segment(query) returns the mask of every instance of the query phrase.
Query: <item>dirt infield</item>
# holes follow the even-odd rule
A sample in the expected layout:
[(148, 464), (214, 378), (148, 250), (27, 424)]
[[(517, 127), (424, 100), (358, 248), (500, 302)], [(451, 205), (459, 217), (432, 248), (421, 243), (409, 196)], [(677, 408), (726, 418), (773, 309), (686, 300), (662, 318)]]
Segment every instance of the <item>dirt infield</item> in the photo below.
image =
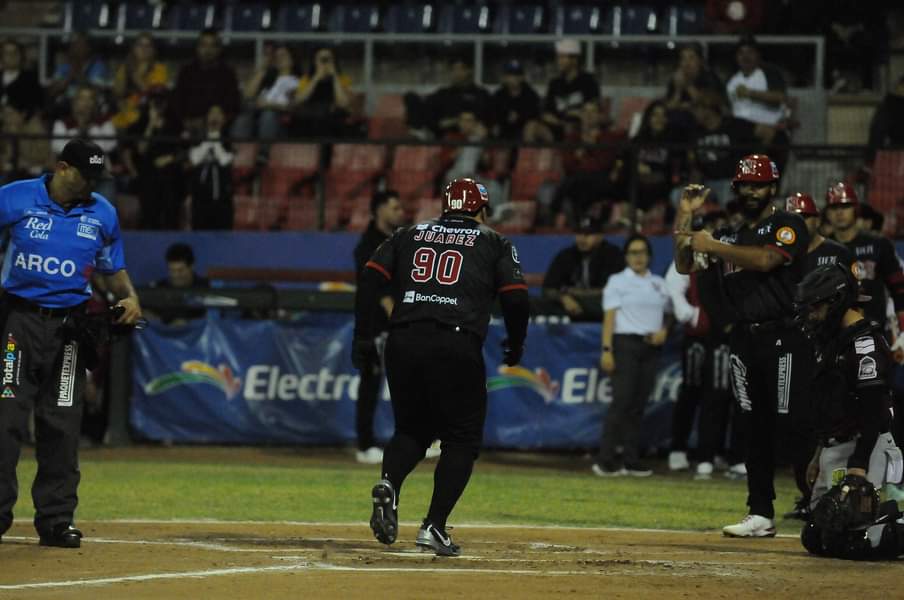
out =
[(417, 552), (413, 545), (416, 525), (402, 526), (400, 542), (390, 548), (375, 543), (365, 525), (270, 523), (175, 522), (80, 522), (86, 538), (80, 551), (39, 547), (29, 523), (17, 523), (0, 544), (0, 598), (243, 598), (544, 598), (561, 595), (573, 598), (769, 598), (834, 597), (854, 580), (861, 597), (893, 597), (904, 573), (901, 562), (868, 564), (808, 557), (794, 537), (749, 541), (724, 539), (718, 533), (523, 527), (457, 527), (452, 533), (465, 552), (461, 558), (440, 558)]

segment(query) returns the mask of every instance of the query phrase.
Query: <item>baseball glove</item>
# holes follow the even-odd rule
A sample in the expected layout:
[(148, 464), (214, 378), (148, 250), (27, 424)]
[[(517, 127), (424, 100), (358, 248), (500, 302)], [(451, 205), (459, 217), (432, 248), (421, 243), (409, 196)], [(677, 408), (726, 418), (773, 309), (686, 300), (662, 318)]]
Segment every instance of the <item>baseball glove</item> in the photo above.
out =
[(841, 482), (830, 489), (818, 502), (813, 511), (813, 521), (824, 532), (831, 534), (861, 529), (873, 524), (878, 514), (880, 500), (878, 492), (872, 484), (863, 477), (855, 475), (847, 475)]

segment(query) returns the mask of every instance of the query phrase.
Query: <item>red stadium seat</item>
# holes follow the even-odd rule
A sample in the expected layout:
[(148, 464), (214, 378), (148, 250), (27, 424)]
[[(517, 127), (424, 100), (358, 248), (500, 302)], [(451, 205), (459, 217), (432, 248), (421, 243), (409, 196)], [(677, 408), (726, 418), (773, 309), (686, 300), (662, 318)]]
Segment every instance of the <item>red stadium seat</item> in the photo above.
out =
[(613, 126), (613, 129), (629, 132), (635, 114), (639, 113), (642, 114), (651, 101), (651, 98), (640, 96), (627, 96), (619, 99), (617, 112)]
[(371, 198), (378, 180), (386, 168), (387, 154), (385, 146), (365, 144), (337, 144), (333, 148), (330, 166), (326, 176), (326, 197), (328, 203), (336, 205), (340, 219), (349, 221), (360, 198)]
[(312, 144), (274, 144), (271, 148), (270, 161), (261, 178), (261, 191), (263, 196), (281, 196), (298, 195), (305, 196), (313, 194), (313, 185), (302, 185), (306, 183), (311, 183), (319, 168), (319, 146)]
[(371, 197), (364, 197), (362, 196), (351, 201), (352, 206), (349, 220), (346, 229), (350, 231), (362, 231), (366, 229), (371, 219), (370, 208)]
[(879, 151), (876, 155), (870, 180), (868, 200), (871, 206), (886, 216), (885, 227), (885, 232), (894, 235), (904, 235), (904, 151)]
[[(319, 209), (316, 199), (312, 197), (294, 197), (289, 199), (288, 204), (284, 229), (289, 230), (319, 230)], [(337, 206), (327, 203), (325, 209), (323, 230), (330, 231), (337, 229), (339, 212)]]
[(234, 209), (234, 230), (270, 230), (278, 228), (280, 220), (285, 218), (286, 208), (286, 197), (265, 197), (249, 195), (235, 195), (233, 199)]
[(515, 169), (512, 175), (511, 201), (536, 200), (537, 192), (544, 183), (551, 182), (556, 182), (561, 178), (562, 170), (560, 153), (557, 149), (543, 148), (523, 148), (519, 150)]
[(535, 201), (522, 201), (520, 202), (512, 202), (500, 207), (499, 213), (503, 220), (493, 225), (494, 229), (506, 234), (516, 234), (525, 233), (533, 229), (536, 217), (537, 209), (537, 205)]
[(398, 191), (402, 203), (408, 213), (412, 213), (416, 210), (415, 202), (421, 198), (433, 196), (436, 182), (440, 176), (443, 168), (441, 146), (398, 146), (395, 150), (392, 167), (387, 176), (387, 187)]
[(423, 198), (418, 201), (414, 218), (414, 223), (419, 223), (439, 217), (441, 215), (442, 207), (441, 199), (437, 198)]
[(408, 130), (405, 120), (405, 109), (402, 96), (397, 94), (384, 94), (378, 98), (376, 106), (369, 122), (368, 135), (370, 139), (388, 139), (408, 137)]

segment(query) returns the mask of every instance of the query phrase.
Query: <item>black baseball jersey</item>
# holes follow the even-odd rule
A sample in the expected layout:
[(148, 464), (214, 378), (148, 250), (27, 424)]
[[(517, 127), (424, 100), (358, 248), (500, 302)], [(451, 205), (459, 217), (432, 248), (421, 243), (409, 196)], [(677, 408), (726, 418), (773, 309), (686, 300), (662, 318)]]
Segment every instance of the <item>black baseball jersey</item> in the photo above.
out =
[(859, 434), (854, 460), (866, 467), (877, 436), (890, 430), (892, 400), (890, 391), (893, 363), (890, 351), (881, 331), (876, 324), (863, 319), (841, 331), (823, 351), (817, 352), (817, 366), (814, 378), (813, 398), (817, 432), (821, 438), (847, 438)]
[(896, 313), (904, 310), (904, 274), (893, 245), (888, 239), (868, 232), (860, 232), (855, 238), (844, 244), (852, 252), (857, 263), (858, 276), (861, 282), (862, 292), (872, 298), (864, 307), (867, 318), (884, 326), (886, 322), (887, 289), (893, 300)]
[(527, 290), (516, 249), (508, 240), (492, 229), (464, 215), (451, 214), (400, 230), (380, 246), (366, 266), (380, 272), (392, 282), (395, 304), (389, 325), (431, 320), (459, 327), (485, 338), (494, 299), (497, 293), (515, 289)]
[(773, 214), (754, 225), (744, 225), (737, 231), (719, 234), (714, 236), (723, 242), (743, 246), (767, 246), (773, 248), (785, 258), (785, 264), (771, 271), (763, 272), (743, 269), (727, 261), (721, 261), (722, 288), (728, 304), (740, 322), (759, 323), (779, 320), (789, 317), (793, 314), (792, 304), (796, 285), (802, 279), (806, 265), (806, 254), (809, 241), (809, 234), (804, 221), (799, 215), (777, 210)]
[(841, 264), (852, 269), (855, 274), (857, 273), (852, 252), (845, 246), (831, 239), (825, 239), (819, 246), (808, 253), (806, 259), (806, 268), (805, 273), (809, 273), (817, 268), (821, 266), (828, 265)]

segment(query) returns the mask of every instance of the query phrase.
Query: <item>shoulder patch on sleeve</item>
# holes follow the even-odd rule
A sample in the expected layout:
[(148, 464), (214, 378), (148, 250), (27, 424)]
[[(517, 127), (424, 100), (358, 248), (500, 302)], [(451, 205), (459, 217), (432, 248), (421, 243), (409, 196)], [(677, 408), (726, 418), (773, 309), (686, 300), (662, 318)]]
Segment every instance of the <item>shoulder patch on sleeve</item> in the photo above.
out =
[(512, 245), (511, 248), (511, 253), (513, 262), (517, 264), (520, 264), (520, 262), (518, 254), (516, 249), (514, 245)]
[(779, 244), (790, 245), (796, 241), (797, 235), (793, 228), (789, 226), (784, 226), (779, 228), (776, 232), (776, 240)]
[(860, 360), (858, 374), (858, 380), (862, 381), (866, 380), (877, 379), (877, 367), (875, 359), (869, 356), (865, 356)]
[(857, 354), (868, 354), (876, 350), (875, 341), (871, 336), (862, 336), (854, 340), (854, 346)]

